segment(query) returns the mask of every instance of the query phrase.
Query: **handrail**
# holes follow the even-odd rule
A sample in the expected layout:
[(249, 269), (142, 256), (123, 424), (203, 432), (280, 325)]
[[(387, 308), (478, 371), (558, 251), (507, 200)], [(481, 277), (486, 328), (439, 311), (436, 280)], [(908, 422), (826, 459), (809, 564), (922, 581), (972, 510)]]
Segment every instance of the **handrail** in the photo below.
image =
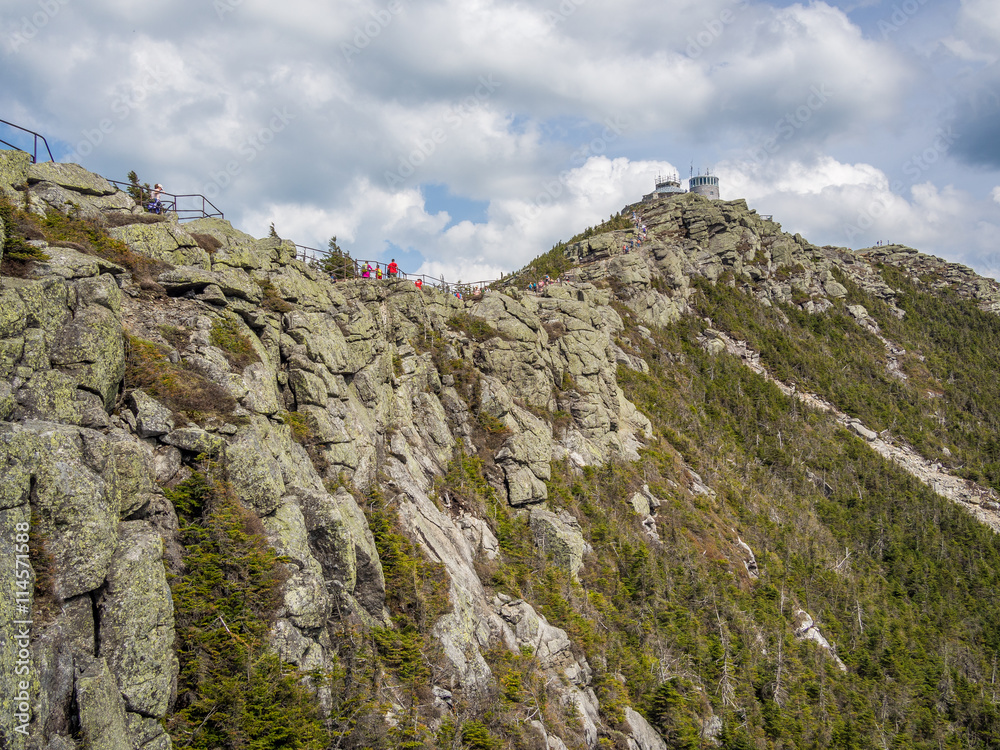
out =
[[(464, 296), (474, 294), (476, 290), (481, 291), (500, 280), (496, 279), (470, 282), (447, 282), (443, 278), (437, 278), (424, 274), (413, 274), (398, 270), (396, 276), (389, 276), (388, 271), (388, 264), (373, 260), (351, 258), (347, 253), (337, 257), (343, 261), (342, 267), (335, 267), (330, 275), (335, 281), (346, 280), (378, 280), (389, 281), (401, 279), (412, 281), (420, 280), (421, 284), (435, 288), (449, 294), (458, 293)], [(295, 244), (297, 259), (316, 265), (324, 260), (335, 256), (331, 251)], [(375, 274), (379, 270), (383, 271), (381, 279), (376, 276), (366, 277), (362, 276), (365, 266), (370, 266), (370, 273)]]
[[(165, 191), (160, 191), (160, 195), (172, 198), (173, 202), (161, 202), (164, 210), (171, 210), (178, 216), (178, 220), (192, 220), (202, 218), (224, 218), (224, 213), (202, 194), (172, 194)], [(138, 187), (142, 195), (142, 207), (145, 208), (147, 202), (151, 198), (151, 194), (147, 194), (145, 187), (131, 184), (133, 183), (114, 180), (107, 181), (126, 192), (131, 188)], [(187, 208), (177, 208), (178, 199), (186, 198), (201, 199), (201, 207)], [(207, 206), (215, 210), (209, 213)]]
[(44, 136), (36, 132), (5, 120), (0, 119), (0, 123), (11, 127), (29, 134), (33, 136), (33, 150), (30, 152), (4, 140), (0, 139), (0, 143), (13, 149), (31, 154), (32, 163), (37, 163), (38, 147), (38, 142), (40, 138), (44, 145), (50, 161), (55, 161), (50, 148)]

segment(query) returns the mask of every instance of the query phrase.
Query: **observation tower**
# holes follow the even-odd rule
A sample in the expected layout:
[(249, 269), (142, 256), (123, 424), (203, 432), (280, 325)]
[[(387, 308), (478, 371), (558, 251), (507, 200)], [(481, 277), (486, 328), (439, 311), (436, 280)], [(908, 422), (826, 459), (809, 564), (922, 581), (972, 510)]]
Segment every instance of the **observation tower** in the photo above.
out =
[(701, 195), (711, 200), (716, 200), (720, 199), (719, 184), (719, 177), (706, 172), (706, 174), (692, 175), (689, 180), (689, 192)]

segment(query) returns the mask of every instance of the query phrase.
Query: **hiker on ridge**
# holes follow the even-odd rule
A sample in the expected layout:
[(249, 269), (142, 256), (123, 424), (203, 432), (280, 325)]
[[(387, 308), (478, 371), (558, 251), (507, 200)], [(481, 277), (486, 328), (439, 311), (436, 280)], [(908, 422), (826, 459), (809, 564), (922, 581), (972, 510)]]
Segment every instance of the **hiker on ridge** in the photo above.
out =
[(162, 184), (156, 183), (152, 192), (150, 201), (145, 206), (146, 210), (153, 213), (160, 214), (162, 213), (162, 204), (160, 200), (160, 196), (163, 192)]

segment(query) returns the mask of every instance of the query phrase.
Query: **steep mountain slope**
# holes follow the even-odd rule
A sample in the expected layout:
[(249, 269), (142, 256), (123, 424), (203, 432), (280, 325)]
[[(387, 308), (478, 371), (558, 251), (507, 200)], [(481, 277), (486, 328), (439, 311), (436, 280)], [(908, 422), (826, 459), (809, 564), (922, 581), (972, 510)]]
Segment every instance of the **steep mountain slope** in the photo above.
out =
[[(17, 748), (416, 747), (995, 747), (1000, 741), (995, 685), (1000, 598), (998, 390), (1000, 287), (964, 269), (904, 248), (817, 248), (736, 202), (713, 202), (688, 194), (633, 208), (649, 233), (637, 250), (621, 251), (638, 232), (620, 219), (542, 258), (503, 287), (466, 301), (401, 280), (331, 282), (278, 238), (255, 240), (219, 220), (152, 221), (105, 181), (71, 165), (29, 165), (17, 154), (1, 153), (5, 261), (0, 282), (0, 579), (12, 594), (0, 602), (0, 696), (3, 745)], [(550, 267), (562, 277), (536, 294), (523, 288)]]

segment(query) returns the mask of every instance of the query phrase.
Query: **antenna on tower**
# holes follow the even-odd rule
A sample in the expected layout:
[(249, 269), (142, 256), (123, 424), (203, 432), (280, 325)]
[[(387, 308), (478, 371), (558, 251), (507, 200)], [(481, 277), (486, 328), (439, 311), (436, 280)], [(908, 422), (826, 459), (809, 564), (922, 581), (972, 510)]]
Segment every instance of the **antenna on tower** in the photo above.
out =
[(689, 178), (694, 176), (693, 165), (693, 159), (690, 166)]

